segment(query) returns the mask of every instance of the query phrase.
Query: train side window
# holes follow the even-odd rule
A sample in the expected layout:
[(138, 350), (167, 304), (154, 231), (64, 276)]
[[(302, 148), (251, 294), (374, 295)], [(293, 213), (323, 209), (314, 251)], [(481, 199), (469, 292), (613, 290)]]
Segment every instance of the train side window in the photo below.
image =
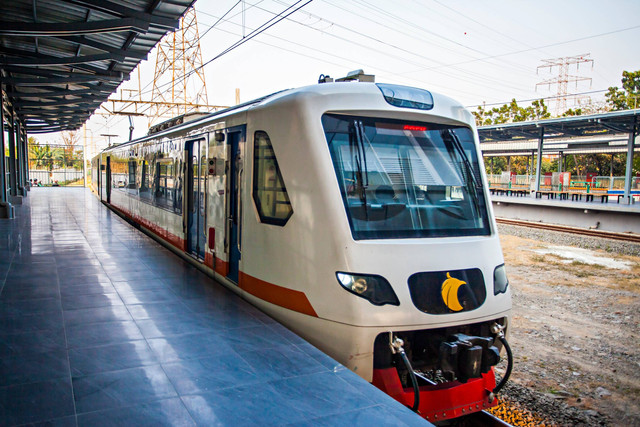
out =
[(172, 175), (171, 173), (172, 182), (168, 184), (171, 189), (172, 187), (172, 204), (174, 213), (181, 215), (182, 213), (182, 172), (184, 168), (183, 162), (179, 160), (175, 160)]
[(139, 196), (144, 199), (151, 199), (150, 178), (149, 162), (144, 159), (141, 163), (141, 177), (139, 189)]
[(111, 170), (112, 188), (116, 189), (120, 191), (126, 191), (129, 186), (128, 178), (129, 176), (129, 172), (128, 170), (129, 164), (127, 160), (122, 158), (118, 153), (114, 153), (111, 157)]
[(155, 188), (155, 192), (154, 196), (156, 204), (159, 206), (173, 210), (175, 197), (175, 189), (174, 166), (172, 162), (157, 162), (156, 165)]
[(254, 136), (254, 165), (253, 188), (253, 198), (257, 208), (262, 223), (284, 226), (293, 213), (293, 211), (269, 137), (265, 131), (257, 131)]
[(127, 188), (135, 190), (136, 188), (136, 181), (137, 163), (135, 159), (130, 159), (128, 162), (128, 181)]

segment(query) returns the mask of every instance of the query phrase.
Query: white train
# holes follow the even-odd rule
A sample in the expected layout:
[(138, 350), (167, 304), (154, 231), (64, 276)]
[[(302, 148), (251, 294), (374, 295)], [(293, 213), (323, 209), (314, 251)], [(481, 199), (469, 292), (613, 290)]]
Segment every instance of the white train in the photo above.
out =
[(93, 161), (93, 186), (102, 201), (190, 258), (224, 284), (372, 383), (433, 421), (460, 416), (494, 405), (495, 378), (492, 367), (498, 362), (510, 316), (511, 299), (472, 115), (453, 99), (416, 88), (386, 84), (341, 82), (320, 84), (281, 92), (169, 128), (103, 151)]

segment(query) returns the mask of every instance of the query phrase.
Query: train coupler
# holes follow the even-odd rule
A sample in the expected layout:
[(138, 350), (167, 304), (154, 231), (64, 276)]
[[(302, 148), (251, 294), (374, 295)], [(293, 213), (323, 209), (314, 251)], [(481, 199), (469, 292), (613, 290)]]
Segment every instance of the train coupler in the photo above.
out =
[(463, 383), (472, 378), (478, 378), (483, 374), (487, 373), (490, 369), (500, 361), (500, 353), (497, 347), (493, 345), (494, 339), (490, 337), (471, 336), (460, 333), (448, 336), (448, 339), (440, 344), (439, 361), (440, 368), (444, 376), (450, 381), (457, 380)]

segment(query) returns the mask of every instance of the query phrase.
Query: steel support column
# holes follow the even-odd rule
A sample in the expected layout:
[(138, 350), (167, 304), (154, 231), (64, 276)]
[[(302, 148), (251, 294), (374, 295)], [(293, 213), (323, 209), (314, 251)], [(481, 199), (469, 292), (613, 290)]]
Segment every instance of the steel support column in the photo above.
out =
[(4, 102), (4, 97), (3, 88), (0, 83), (0, 188), (0, 202), (7, 202), (7, 194), (6, 171), (5, 148), (6, 145), (4, 129), (5, 129), (4, 118), (4, 110), (3, 106)]
[(17, 194), (21, 196), (26, 196), (25, 182), (24, 179), (26, 175), (25, 170), (25, 160), (23, 147), (24, 143), (23, 130), (19, 120), (16, 120), (15, 126), (16, 132), (16, 155), (17, 167), (16, 176)]
[(9, 166), (10, 196), (18, 196), (17, 185), (16, 157), (16, 143), (15, 120), (13, 112), (12, 110), (9, 115), (10, 128), (9, 135)]
[(633, 166), (633, 159), (635, 140), (636, 134), (637, 116), (634, 115), (631, 125), (630, 130), (628, 142), (628, 146), (626, 167), (625, 178), (625, 184), (624, 195), (623, 200), (625, 204), (632, 204), (633, 200), (631, 196), (631, 185)]
[(23, 135), (24, 139), (23, 150), (24, 154), (23, 157), (25, 160), (25, 167), (24, 182), (27, 189), (29, 192), (31, 187), (29, 179), (29, 159), (28, 140), (28, 136), (27, 132), (26, 127), (23, 127)]
[(559, 152), (558, 165), (558, 172), (560, 173), (564, 172), (563, 167), (563, 158), (564, 153), (561, 151)]
[(544, 127), (541, 127), (539, 136), (537, 152), (536, 171), (535, 191), (538, 192), (540, 191), (541, 165), (542, 163), (542, 156), (544, 136)]
[(531, 155), (530, 168), (528, 176), (531, 177), (533, 174), (534, 176), (534, 153), (532, 150)]
[(4, 129), (4, 95), (2, 91), (3, 87), (0, 83), (0, 218), (14, 218), (14, 210), (12, 205), (8, 201), (7, 194), (6, 171), (5, 148), (6, 145)]
[(611, 154), (610, 172), (609, 189), (613, 190), (613, 178), (614, 160), (614, 154)]

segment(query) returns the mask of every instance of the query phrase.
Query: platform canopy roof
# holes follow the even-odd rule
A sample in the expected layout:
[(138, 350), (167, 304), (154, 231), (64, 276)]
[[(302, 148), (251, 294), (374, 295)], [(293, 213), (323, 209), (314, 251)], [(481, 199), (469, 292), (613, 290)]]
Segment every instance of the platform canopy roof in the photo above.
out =
[(600, 152), (605, 153), (626, 152), (629, 135), (635, 127), (636, 134), (640, 125), (640, 109), (617, 111), (593, 115), (577, 116), (522, 122), (484, 126), (478, 128), (482, 151), (487, 155), (515, 155), (527, 153), (537, 149), (539, 138), (543, 136), (543, 152), (555, 152), (559, 151), (577, 153), (587, 153)]
[(179, 26), (179, 19), (195, 0), (1, 0), (0, 5), (0, 82), (9, 102), (29, 133), (45, 133), (79, 128), (133, 70), (148, 54), (164, 35)]

